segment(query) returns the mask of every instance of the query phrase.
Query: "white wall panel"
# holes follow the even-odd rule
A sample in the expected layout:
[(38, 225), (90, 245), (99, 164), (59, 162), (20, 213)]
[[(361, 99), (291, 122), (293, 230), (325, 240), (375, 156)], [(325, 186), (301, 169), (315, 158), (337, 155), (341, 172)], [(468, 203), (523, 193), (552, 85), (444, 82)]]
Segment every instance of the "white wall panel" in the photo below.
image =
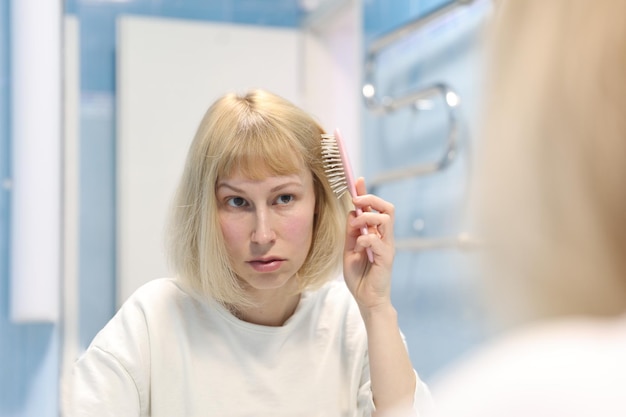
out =
[(62, 37), (62, 11), (61, 2), (40, 2), (32, 0), (11, 1), (11, 82), (12, 184), (11, 207), (10, 314), (11, 320), (18, 323), (35, 322), (57, 322), (59, 318), (60, 302), (61, 247), (62, 141), (61, 43)]

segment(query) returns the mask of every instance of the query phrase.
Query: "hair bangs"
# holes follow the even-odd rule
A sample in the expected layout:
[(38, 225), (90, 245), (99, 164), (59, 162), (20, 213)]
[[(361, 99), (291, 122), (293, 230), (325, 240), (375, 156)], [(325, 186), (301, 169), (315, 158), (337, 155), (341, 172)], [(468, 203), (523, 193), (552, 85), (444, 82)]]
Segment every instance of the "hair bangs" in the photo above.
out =
[(303, 157), (303, 153), (296, 138), (278, 129), (267, 126), (261, 129), (250, 129), (236, 134), (230, 139), (230, 144), (226, 146), (218, 164), (218, 177), (228, 177), (237, 173), (254, 180), (259, 180), (271, 176), (282, 176), (300, 173), (306, 165)]

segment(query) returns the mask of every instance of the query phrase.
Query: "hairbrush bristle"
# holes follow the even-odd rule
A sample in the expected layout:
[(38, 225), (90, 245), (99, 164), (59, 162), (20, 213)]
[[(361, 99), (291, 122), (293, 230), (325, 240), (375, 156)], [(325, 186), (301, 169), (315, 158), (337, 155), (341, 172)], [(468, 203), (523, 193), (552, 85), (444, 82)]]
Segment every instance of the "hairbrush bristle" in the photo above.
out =
[(343, 164), (337, 142), (334, 135), (330, 134), (321, 134), (322, 158), (323, 165), (329, 184), (331, 188), (338, 198), (341, 198), (348, 188)]

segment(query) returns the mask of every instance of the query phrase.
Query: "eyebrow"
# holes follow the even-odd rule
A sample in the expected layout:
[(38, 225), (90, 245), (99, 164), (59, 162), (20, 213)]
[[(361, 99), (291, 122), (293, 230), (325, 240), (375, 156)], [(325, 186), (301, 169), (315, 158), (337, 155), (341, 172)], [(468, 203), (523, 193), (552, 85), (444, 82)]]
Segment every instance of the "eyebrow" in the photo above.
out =
[[(270, 189), (270, 192), (274, 192), (279, 191), (290, 186), (296, 186), (301, 187), (304, 185), (300, 182), (294, 181), (288, 181), (290, 182), (282, 183)], [(245, 191), (230, 184), (226, 182), (222, 182), (217, 185), (217, 189), (224, 188), (228, 188), (236, 192), (241, 193), (245, 193)]]

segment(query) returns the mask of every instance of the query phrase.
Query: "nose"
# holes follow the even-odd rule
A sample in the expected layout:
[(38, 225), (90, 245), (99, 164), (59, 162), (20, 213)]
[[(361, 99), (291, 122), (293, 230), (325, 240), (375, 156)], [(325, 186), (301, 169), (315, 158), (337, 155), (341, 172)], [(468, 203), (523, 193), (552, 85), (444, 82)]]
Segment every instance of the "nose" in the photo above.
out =
[(265, 210), (259, 209), (256, 213), (255, 220), (255, 224), (253, 228), (251, 239), (252, 242), (263, 245), (263, 244), (267, 244), (272, 242), (276, 239), (276, 235), (273, 228), (271, 223), (270, 214)]

